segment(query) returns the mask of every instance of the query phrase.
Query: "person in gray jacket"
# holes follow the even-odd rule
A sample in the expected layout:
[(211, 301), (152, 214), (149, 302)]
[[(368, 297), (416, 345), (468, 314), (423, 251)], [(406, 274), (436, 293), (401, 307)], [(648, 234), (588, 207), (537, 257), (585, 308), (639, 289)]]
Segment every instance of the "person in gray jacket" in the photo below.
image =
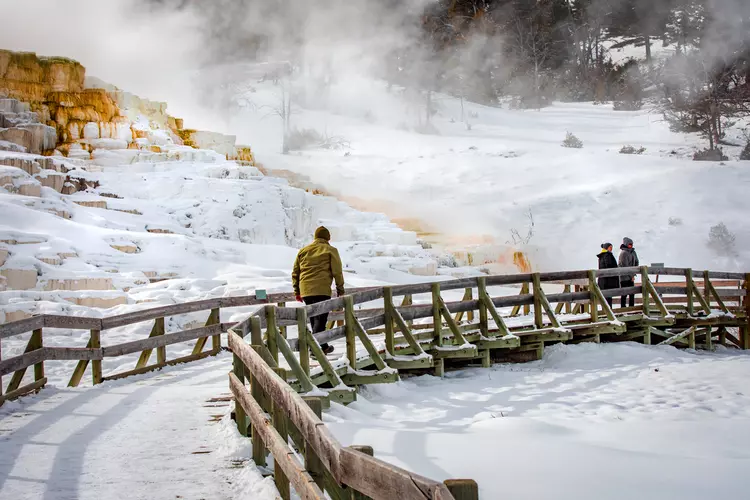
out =
[[(621, 250), (618, 261), (618, 267), (622, 268), (627, 267), (639, 267), (639, 261), (638, 256), (633, 246), (633, 240), (625, 236), (619, 250)], [(635, 286), (634, 283), (635, 274), (631, 275), (623, 276), (620, 277), (620, 285), (622, 288)], [(634, 307), (635, 303), (635, 294), (625, 296), (624, 294), (621, 298), (621, 306), (622, 308), (626, 307), (626, 298), (628, 299), (629, 307)]]

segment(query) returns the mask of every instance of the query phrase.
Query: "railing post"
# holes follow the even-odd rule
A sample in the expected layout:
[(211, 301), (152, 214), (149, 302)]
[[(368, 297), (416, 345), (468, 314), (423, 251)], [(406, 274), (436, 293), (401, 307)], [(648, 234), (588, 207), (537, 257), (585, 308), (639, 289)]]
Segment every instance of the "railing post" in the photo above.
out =
[(743, 303), (744, 303), (745, 315), (745, 326), (741, 328), (740, 334), (742, 338), (741, 339), (742, 349), (750, 349), (750, 273), (746, 273), (743, 287), (746, 292)]
[[(371, 457), (375, 456), (374, 455), (374, 451), (372, 446), (362, 445), (353, 445), (349, 447)], [(369, 500), (369, 497), (361, 493), (346, 487), (346, 491), (351, 492), (351, 500)]]
[[(299, 450), (304, 453), (305, 467), (316, 484), (322, 489), (324, 488), (325, 470), (323, 463), (315, 453), (313, 449), (306, 440), (304, 443), (304, 450)], [(318, 418), (322, 418), (322, 402), (320, 398), (312, 397), (304, 397), (303, 399), (312, 410)]]
[(686, 283), (687, 299), (687, 312), (689, 316), (693, 316), (694, 314), (693, 294), (693, 290), (691, 285), (693, 280), (692, 275), (692, 269), (686, 269), (685, 272)]
[(356, 336), (354, 322), (355, 321), (353, 305), (353, 297), (349, 295), (344, 296), (345, 308), (345, 326), (346, 348), (347, 358), (352, 369), (356, 370)]
[[(165, 317), (155, 319), (155, 336), (163, 336), (165, 333)], [(156, 348), (157, 352), (157, 363), (161, 365), (166, 363), (166, 346), (161, 346)]]
[(296, 312), (297, 316), (298, 338), (298, 347), (300, 362), (300, 364), (305, 374), (309, 376), (310, 372), (310, 354), (307, 342), (307, 317), (305, 307), (299, 307)]
[[(408, 294), (404, 296), (401, 306), (404, 307), (412, 306), (413, 304), (413, 296), (410, 294)], [(413, 320), (409, 320), (405, 322), (410, 329), (413, 325)]]
[[(91, 364), (92, 368), (92, 373), (93, 385), (99, 385), (102, 381), (102, 360), (92, 360)], [(90, 330), (90, 340), (91, 348), (97, 349), (101, 348), (100, 335), (100, 330)]]
[(251, 341), (251, 345), (263, 345), (262, 333), (261, 326), (260, 317), (254, 316), (250, 318)]
[(440, 304), (440, 283), (432, 283), (432, 305), (433, 315), (434, 335), (436, 346), (443, 346), (442, 329), (442, 318)]
[[(247, 417), (244, 410), (237, 400), (235, 400), (235, 420), (237, 428), (241, 435), (247, 437), (248, 433), (248, 428)], [(235, 353), (233, 356), (233, 372), (243, 385), (245, 384), (245, 376), (246, 368), (241, 359)]]
[(266, 306), (267, 336), (266, 334), (268, 349), (275, 362), (278, 364), (279, 354), (276, 334), (278, 334), (276, 316), (276, 308), (272, 305), (268, 305)]
[(711, 292), (711, 288), (709, 285), (710, 281), (709, 276), (709, 271), (705, 269), (703, 273), (704, 287), (704, 295), (705, 301), (710, 308), (712, 299)]
[(650, 316), (650, 295), (648, 285), (649, 279), (647, 266), (641, 266), (640, 271), (641, 274), (642, 288), (641, 292), (642, 296), (642, 309), (644, 316)]
[[(521, 294), (528, 294), (530, 293), (529, 284), (528, 282), (523, 282), (522, 287)], [(526, 316), (530, 314), (530, 308), (529, 304), (525, 304), (523, 307), (524, 315), (527, 315)]]
[(532, 273), (533, 287), (534, 309), (534, 319), (535, 327), (539, 329), (543, 328), (544, 321), (543, 318), (543, 310), (541, 292), (541, 286), (540, 277), (539, 273)]
[[(279, 326), (278, 328), (279, 332), (282, 337), (287, 338), (287, 327), (285, 326)], [(285, 302), (281, 302), (277, 303), (278, 307), (284, 308), (286, 304)]]
[(455, 500), (479, 500), (478, 484), (474, 480), (468, 479), (449, 479), (444, 481), (444, 483), (452, 495)]
[[(212, 351), (215, 353), (219, 353), (221, 350), (221, 333), (212, 336)], [(212, 324), (220, 324), (220, 309), (216, 308), (211, 310), (210, 316), (213, 320)]]
[[(257, 466), (266, 466), (266, 449), (259, 434), (251, 427), (252, 453), (253, 460)], [(251, 345), (260, 349), (263, 345), (261, 322), (259, 317), (254, 316), (250, 318), (251, 340)], [(266, 410), (266, 401), (264, 393), (262, 389), (253, 379), (249, 370), (246, 370), (247, 378), (250, 385), (251, 395), (258, 403), (262, 407)]]
[[(289, 436), (287, 419), (283, 407), (274, 401), (272, 404), (273, 408), (272, 415), (272, 424), (286, 444), (288, 442)], [(280, 495), (283, 500), (290, 500), (290, 482), (278, 461), (274, 459), (274, 480)], [(286, 382), (286, 371), (282, 368), (273, 368), (274, 372)]]
[(395, 355), (395, 343), (393, 317), (393, 296), (391, 287), (383, 287), (384, 299), (385, 327), (385, 344), (387, 353), (391, 355)]
[(486, 280), (484, 277), (478, 277), (477, 280), (478, 295), (479, 301), (479, 327), (481, 336), (486, 338), (489, 336), (488, 323), (488, 312), (484, 298), (487, 297)]
[[(467, 321), (471, 324), (474, 320), (474, 310), (469, 310), (467, 313)], [(466, 290), (466, 294), (469, 301), (473, 301), (473, 289), (471, 288), (467, 288)]]
[(596, 285), (596, 278), (595, 271), (589, 270), (588, 272), (589, 280), (590, 312), (591, 320), (595, 322), (598, 321), (598, 303), (596, 294), (594, 288)]
[[(442, 327), (441, 300), (440, 287), (440, 283), (432, 283), (432, 294), (433, 324), (434, 326), (434, 341), (436, 346), (443, 346)], [(434, 371), (435, 375), (440, 377), (444, 376), (445, 360), (442, 358), (434, 360)]]
[[(30, 340), (31, 350), (35, 350), (42, 349), (43, 345), (42, 328), (33, 331), (32, 336)], [(38, 363), (34, 365), (34, 375), (35, 381), (43, 380), (44, 376), (44, 362), (43, 360)]]

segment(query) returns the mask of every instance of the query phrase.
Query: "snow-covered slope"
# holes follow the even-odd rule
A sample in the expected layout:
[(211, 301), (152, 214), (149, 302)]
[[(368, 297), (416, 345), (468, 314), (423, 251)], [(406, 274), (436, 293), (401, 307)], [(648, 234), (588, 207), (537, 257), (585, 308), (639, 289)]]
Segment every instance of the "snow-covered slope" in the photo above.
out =
[[(301, 89), (292, 119), (292, 128), (311, 129), (347, 140), (350, 148), (299, 151), (281, 155), (281, 121), (264, 111), (278, 102), (282, 86), (257, 78), (257, 73), (240, 66), (213, 72), (225, 80), (240, 79), (245, 85), (235, 85), (237, 108), (228, 125), (241, 138), (257, 136), (256, 158), (267, 167), (293, 171), (361, 209), (383, 211), (392, 218), (406, 220), (405, 226), (444, 236), (430, 239), (445, 243), (461, 257), (467, 249), (475, 253), (474, 263), (507, 261), (513, 250), (526, 250), (537, 270), (592, 267), (602, 241), (617, 243), (626, 235), (634, 239), (644, 262), (667, 262), (674, 265), (739, 270), (750, 264), (750, 227), (744, 215), (750, 206), (746, 193), (750, 187), (750, 170), (747, 163), (736, 161), (740, 148), (725, 147), (732, 161), (721, 163), (692, 162), (691, 153), (706, 146), (698, 135), (672, 133), (659, 112), (649, 105), (636, 112), (613, 111), (611, 104), (556, 104), (540, 111), (494, 108), (464, 102), (464, 112), (471, 129), (461, 122), (461, 104), (457, 99), (435, 94), (434, 134), (420, 134), (413, 130), (424, 110), (395, 87), (389, 91), (383, 83), (343, 78), (326, 91), (306, 93)], [(736, 237), (735, 252), (718, 253), (707, 245), (709, 229), (722, 222)], [(527, 233), (529, 211), (534, 218), (533, 235), (528, 244), (515, 244), (512, 233), (515, 228), (523, 240)], [(582, 150), (561, 147), (567, 131), (583, 140)], [(643, 154), (619, 154), (621, 147), (647, 148)], [(729, 132), (730, 140), (742, 139), (739, 125)], [(510, 264), (496, 269), (514, 270)]]
[(368, 386), (350, 407), (334, 406), (327, 416), (329, 426), (343, 444), (372, 444), (378, 457), (436, 479), (471, 477), (480, 484), (480, 498), (567, 499), (662, 499), (744, 498), (750, 485), (747, 474), (750, 413), (750, 401), (743, 380), (750, 372), (750, 356), (725, 350), (715, 353), (680, 352), (676, 348), (622, 344), (559, 345), (546, 349), (544, 360), (522, 365), (497, 365), (490, 369), (471, 369), (447, 374), (443, 380), (427, 375), (392, 385)]

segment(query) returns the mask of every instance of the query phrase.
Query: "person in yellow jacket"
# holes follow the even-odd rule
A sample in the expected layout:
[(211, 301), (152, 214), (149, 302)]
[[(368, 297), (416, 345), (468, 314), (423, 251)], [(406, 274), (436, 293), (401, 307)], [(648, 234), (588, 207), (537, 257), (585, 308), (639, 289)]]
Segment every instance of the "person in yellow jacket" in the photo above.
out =
[[(337, 249), (329, 244), (331, 236), (328, 229), (322, 226), (315, 230), (313, 242), (299, 251), (295, 261), (292, 273), (292, 283), (297, 301), (302, 302), (308, 305), (331, 299), (331, 284), (335, 280), (337, 296), (341, 296), (345, 294), (342, 262)], [(313, 334), (323, 332), (326, 328), (328, 313), (310, 318)], [(326, 354), (333, 352), (333, 347), (326, 343), (321, 345)]]

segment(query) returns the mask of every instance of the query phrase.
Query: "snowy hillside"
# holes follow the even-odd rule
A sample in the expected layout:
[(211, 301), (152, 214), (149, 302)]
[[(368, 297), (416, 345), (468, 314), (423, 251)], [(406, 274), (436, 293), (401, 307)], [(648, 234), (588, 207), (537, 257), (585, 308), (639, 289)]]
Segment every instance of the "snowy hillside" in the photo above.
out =
[[(588, 268), (595, 264), (594, 255), (603, 241), (619, 242), (624, 235), (634, 239), (644, 262), (667, 262), (673, 265), (738, 270), (750, 263), (747, 191), (750, 187), (750, 170), (747, 163), (736, 161), (740, 148), (724, 147), (732, 160), (722, 163), (692, 162), (691, 154), (706, 146), (698, 135), (672, 133), (659, 112), (648, 106), (638, 112), (613, 111), (612, 104), (557, 104), (539, 111), (488, 107), (464, 102), (464, 114), (471, 130), (463, 123), (460, 100), (441, 95), (434, 96), (436, 134), (414, 132), (422, 110), (395, 87), (388, 92), (385, 84), (357, 79), (341, 79), (324, 92), (300, 92), (291, 120), (292, 128), (307, 129), (350, 143), (341, 149), (314, 148), (281, 155), (281, 121), (267, 110), (277, 105), (285, 84), (263, 81), (259, 69), (240, 65), (204, 74), (205, 81), (233, 88), (235, 107), (226, 125), (242, 140), (256, 136), (256, 158), (268, 168), (288, 170), (361, 209), (382, 211), (408, 228), (427, 233), (428, 241), (444, 244), (455, 251), (460, 263), (467, 263), (466, 251), (473, 252), (473, 264), (500, 263), (495, 270), (514, 271), (510, 257), (514, 250), (525, 250), (538, 270)], [(707, 245), (710, 228), (722, 222), (736, 235), (736, 252), (717, 253)], [(567, 131), (584, 141), (582, 150), (561, 147)], [(533, 217), (533, 235), (527, 244), (512, 241), (514, 228), (524, 240), (529, 226), (529, 211)], [(619, 154), (621, 147), (646, 148), (643, 154)], [(741, 139), (740, 125), (727, 133), (730, 140)]]

